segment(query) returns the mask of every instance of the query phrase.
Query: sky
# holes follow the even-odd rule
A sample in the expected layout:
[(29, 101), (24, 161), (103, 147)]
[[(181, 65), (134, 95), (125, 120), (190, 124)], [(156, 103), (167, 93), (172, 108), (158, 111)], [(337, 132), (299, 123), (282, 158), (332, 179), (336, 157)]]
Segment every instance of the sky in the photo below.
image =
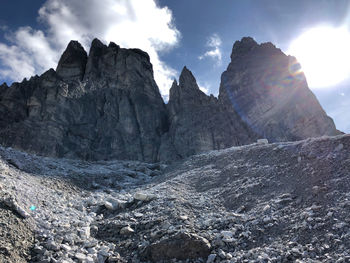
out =
[[(350, 0), (314, 0), (222, 0), (218, 1), (208, 0), (40, 0), (33, 1), (14, 0), (1, 0), (0, 4), (2, 11), (0, 15), (0, 83), (18, 81), (36, 74), (41, 74), (50, 68), (56, 68), (59, 58), (70, 40), (78, 40), (88, 52), (92, 38), (96, 37), (106, 43), (112, 41), (126, 48), (141, 48), (149, 53), (154, 69), (155, 79), (166, 101), (173, 78), (177, 79), (185, 64), (193, 73), (201, 89), (209, 94), (218, 95), (221, 74), (228, 66), (233, 43), (245, 36), (252, 36), (258, 43), (271, 42), (287, 54), (296, 55), (290, 53), (292, 44), (304, 34), (315, 28), (325, 27), (336, 28), (345, 28), (346, 32), (350, 31)], [(336, 82), (330, 83), (323, 87), (319, 87), (312, 74), (306, 75), (310, 87), (329, 116), (333, 118), (339, 130), (350, 133), (350, 59), (338, 64), (338, 68), (323, 58), (343, 57), (350, 52), (350, 41), (347, 49), (347, 39), (338, 39), (327, 31), (321, 31), (321, 37), (311, 37), (311, 47), (314, 52), (312, 67), (323, 67), (323, 73), (318, 76), (337, 75), (332, 71), (345, 73), (344, 77)], [(301, 61), (303, 52), (294, 51), (301, 56), (296, 58)], [(344, 48), (338, 44), (343, 43)]]

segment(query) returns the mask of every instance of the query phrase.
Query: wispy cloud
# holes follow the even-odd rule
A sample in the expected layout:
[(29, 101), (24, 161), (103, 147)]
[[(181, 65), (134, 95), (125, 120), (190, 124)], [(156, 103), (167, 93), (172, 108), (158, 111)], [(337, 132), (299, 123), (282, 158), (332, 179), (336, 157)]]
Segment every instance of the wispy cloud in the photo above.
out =
[(210, 49), (204, 53), (204, 54), (198, 57), (201, 61), (202, 60), (208, 57), (212, 59), (216, 60), (217, 64), (220, 65), (222, 61), (222, 53), (221, 48), (222, 42), (220, 37), (215, 33), (214, 34), (210, 36), (206, 44), (206, 46)]
[(202, 83), (202, 82), (197, 81), (197, 83), (199, 87), (200, 90), (206, 94), (209, 95), (210, 90), (211, 88), (210, 84), (209, 84), (206, 82)]
[(55, 68), (61, 54), (70, 40), (78, 40), (87, 50), (92, 40), (96, 37), (105, 42), (113, 41), (123, 47), (130, 48), (140, 48), (149, 53), (154, 69), (155, 78), (163, 96), (167, 95), (176, 71), (164, 63), (159, 56), (159, 52), (164, 52), (176, 46), (180, 38), (180, 33), (175, 27), (171, 10), (166, 7), (159, 7), (154, 0), (87, 0), (83, 1), (77, 0), (47, 0), (40, 9), (38, 19), (44, 24), (47, 29), (43, 31), (27, 27), (22, 27), (13, 32), (6, 32), (10, 45), (0, 43), (0, 77), (17, 81), (35, 74), (40, 74), (48, 68)]

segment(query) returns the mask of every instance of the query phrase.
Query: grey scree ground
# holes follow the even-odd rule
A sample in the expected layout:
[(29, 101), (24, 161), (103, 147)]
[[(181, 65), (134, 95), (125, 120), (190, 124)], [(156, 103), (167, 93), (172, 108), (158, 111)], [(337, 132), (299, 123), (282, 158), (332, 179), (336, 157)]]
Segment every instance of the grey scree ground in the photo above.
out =
[(201, 154), (171, 165), (150, 164), (133, 161), (111, 161), (89, 162), (75, 160), (46, 158), (24, 153), (8, 148), (0, 148), (0, 262), (181, 262), (350, 262), (350, 135), (324, 137), (289, 143), (254, 144)]

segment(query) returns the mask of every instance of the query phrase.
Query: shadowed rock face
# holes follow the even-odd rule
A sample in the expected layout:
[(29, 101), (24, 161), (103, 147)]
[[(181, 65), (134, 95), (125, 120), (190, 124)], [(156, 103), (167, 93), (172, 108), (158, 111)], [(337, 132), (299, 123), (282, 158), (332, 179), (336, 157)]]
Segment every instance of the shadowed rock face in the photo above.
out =
[(174, 156), (181, 158), (215, 149), (221, 149), (236, 145), (241, 145), (251, 143), (255, 141), (257, 137), (247, 126), (235, 112), (230, 113), (226, 111), (214, 96), (208, 96), (200, 90), (192, 73), (184, 66), (179, 79), (179, 86), (175, 80), (171, 87), (168, 108), (170, 126), (169, 131), (163, 138), (160, 158), (167, 157), (170, 148)]
[(58, 76), (59, 76), (66, 81), (81, 81), (84, 76), (86, 63), (87, 63), (87, 54), (79, 42), (75, 41), (71, 41), (61, 57), (56, 70)]
[(325, 113), (308, 87), (304, 75), (299, 72), (299, 66), (294, 58), (285, 55), (270, 43), (258, 44), (251, 38), (244, 38), (234, 44), (230, 64), (222, 76), (219, 99), (205, 94), (200, 90), (192, 73), (185, 67), (180, 76), (178, 84), (175, 80), (170, 90), (169, 104), (165, 106), (153, 76), (153, 71), (148, 54), (138, 49), (124, 49), (113, 43), (107, 46), (97, 39), (93, 40), (88, 56), (79, 42), (71, 41), (60, 59), (56, 70), (50, 69), (42, 75), (33, 77), (20, 83), (15, 83), (8, 87), (5, 83), (0, 86), (0, 143), (5, 146), (10, 146), (42, 155), (92, 160), (119, 159), (140, 160), (150, 162), (175, 160), (206, 151), (251, 143), (262, 137), (275, 141), (296, 140), (310, 137), (339, 134), (332, 121)]
[(240, 41), (236, 41), (233, 47), (231, 58), (231, 62), (226, 70), (222, 75), (221, 80), (219, 100), (230, 109), (237, 112), (248, 125), (257, 133), (262, 137), (267, 138), (271, 141), (280, 141), (297, 140), (310, 137), (315, 137), (325, 135), (336, 135), (341, 133), (336, 129), (332, 119), (327, 116), (314, 95), (309, 89), (304, 75), (300, 70), (300, 66), (294, 57), (287, 56), (273, 45), (270, 43), (257, 44), (252, 38), (246, 37)]
[(0, 110), (1, 115), (0, 126), (0, 141), (3, 145), (16, 147), (28, 151), (50, 156), (67, 157), (89, 159), (131, 159), (153, 161), (157, 161), (161, 135), (167, 127), (166, 118), (166, 109), (153, 76), (152, 66), (146, 53), (139, 50), (122, 49), (112, 43), (107, 47), (98, 40), (94, 40), (88, 58), (79, 43), (72, 41), (68, 46), (61, 58), (56, 71), (51, 69), (39, 77), (37, 76), (21, 83), (14, 83), (11, 88), (1, 87)]

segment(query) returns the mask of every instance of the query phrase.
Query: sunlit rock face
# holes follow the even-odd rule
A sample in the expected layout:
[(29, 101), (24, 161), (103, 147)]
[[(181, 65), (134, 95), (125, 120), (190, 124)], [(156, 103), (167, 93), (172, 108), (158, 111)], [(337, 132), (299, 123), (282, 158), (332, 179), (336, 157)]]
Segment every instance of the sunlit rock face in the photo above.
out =
[(0, 140), (1, 144), (44, 155), (98, 160), (103, 159), (132, 159), (148, 161), (157, 161), (161, 136), (167, 128), (166, 108), (153, 77), (152, 65), (147, 54), (140, 50), (134, 49), (123, 49), (113, 43), (108, 46), (104, 45), (98, 40), (94, 40), (92, 44), (89, 57), (78, 42), (72, 41), (62, 56), (56, 71), (51, 69), (39, 77), (32, 77), (29, 81), (25, 80), (21, 83), (15, 83), (9, 88), (1, 85), (0, 110)]
[(228, 111), (237, 112), (246, 123), (258, 134), (262, 137), (267, 138), (271, 141), (283, 141), (294, 140), (325, 135), (335, 135), (340, 133), (336, 129), (332, 119), (327, 116), (314, 95), (309, 89), (304, 75), (300, 70), (300, 66), (294, 57), (286, 56), (281, 50), (276, 48), (273, 44), (269, 43), (257, 44), (251, 37), (246, 37), (239, 41), (235, 42), (232, 50), (231, 61), (227, 69), (222, 75), (220, 89), (219, 101), (223, 103)]
[(170, 90), (170, 94), (168, 106), (169, 121), (170, 125), (168, 133), (164, 134), (160, 154), (160, 159), (169, 159), (169, 154), (172, 154), (172, 159), (177, 158), (181, 158), (215, 149), (221, 149), (236, 145), (241, 145), (251, 143), (255, 141), (257, 137), (241, 119), (238, 115), (234, 113), (230, 114), (226, 111), (214, 96), (208, 96), (200, 90), (192, 73), (185, 66), (179, 78), (179, 85), (175, 80)]

